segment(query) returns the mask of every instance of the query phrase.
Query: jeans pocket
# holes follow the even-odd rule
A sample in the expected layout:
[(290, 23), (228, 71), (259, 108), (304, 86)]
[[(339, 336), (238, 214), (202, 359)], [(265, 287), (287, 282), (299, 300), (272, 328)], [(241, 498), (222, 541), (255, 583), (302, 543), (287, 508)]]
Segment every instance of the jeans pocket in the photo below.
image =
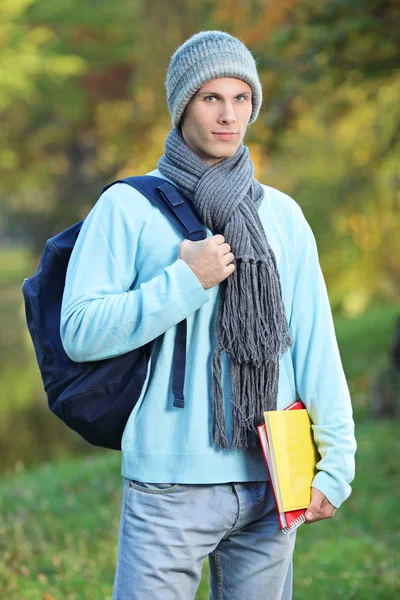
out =
[(134, 480), (129, 480), (129, 487), (138, 491), (150, 494), (167, 494), (178, 490), (181, 486), (180, 484), (166, 483), (155, 483), (141, 482)]

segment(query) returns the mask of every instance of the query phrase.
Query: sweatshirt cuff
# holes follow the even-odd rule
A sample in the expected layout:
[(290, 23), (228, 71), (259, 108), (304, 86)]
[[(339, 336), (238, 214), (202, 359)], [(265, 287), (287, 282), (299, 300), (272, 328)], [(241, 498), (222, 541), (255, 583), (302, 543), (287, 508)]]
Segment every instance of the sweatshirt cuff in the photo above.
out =
[(182, 319), (185, 319), (196, 311), (207, 302), (209, 301), (209, 296), (194, 273), (184, 260), (179, 259), (165, 270), (174, 270), (174, 276), (179, 282), (180, 295), (177, 299), (177, 303), (178, 309), (182, 316)]
[(351, 489), (350, 485), (344, 482), (340, 483), (327, 473), (324, 471), (319, 471), (314, 478), (312, 485), (324, 494), (328, 500), (335, 508), (339, 508), (342, 503), (351, 495)]

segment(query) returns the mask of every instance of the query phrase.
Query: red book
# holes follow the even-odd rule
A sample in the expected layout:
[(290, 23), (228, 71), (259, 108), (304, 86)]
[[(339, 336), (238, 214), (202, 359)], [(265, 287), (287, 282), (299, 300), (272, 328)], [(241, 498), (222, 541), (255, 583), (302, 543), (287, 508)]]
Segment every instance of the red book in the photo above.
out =
[[(268, 472), (279, 521), (282, 532), (286, 534), (290, 533), (305, 522), (305, 509), (294, 510), (289, 512), (280, 512), (276, 498), (276, 486), (274, 480), (272, 466), (270, 463), (270, 456), (265, 423), (257, 427), (266, 466), (268, 471)], [(301, 400), (297, 400), (283, 410), (296, 410), (305, 408)]]

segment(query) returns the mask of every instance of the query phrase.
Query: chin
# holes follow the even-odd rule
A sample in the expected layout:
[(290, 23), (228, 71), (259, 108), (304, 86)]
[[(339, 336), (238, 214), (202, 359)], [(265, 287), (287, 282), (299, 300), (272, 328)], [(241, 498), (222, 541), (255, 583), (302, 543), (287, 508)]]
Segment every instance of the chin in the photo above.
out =
[(213, 145), (209, 147), (202, 147), (203, 160), (205, 158), (213, 159), (217, 161), (221, 161), (225, 159), (225, 158), (229, 158), (233, 156), (236, 152), (238, 147), (237, 146), (229, 148), (225, 145), (219, 150)]
[(231, 157), (235, 155), (236, 149), (232, 149), (232, 151), (226, 150), (223, 154), (221, 153), (220, 159), (230, 158)]
[(213, 156), (220, 158), (224, 158), (229, 157), (234, 155), (237, 150), (238, 146), (229, 146), (225, 143), (223, 141), (221, 149), (215, 148), (210, 148), (210, 155)]

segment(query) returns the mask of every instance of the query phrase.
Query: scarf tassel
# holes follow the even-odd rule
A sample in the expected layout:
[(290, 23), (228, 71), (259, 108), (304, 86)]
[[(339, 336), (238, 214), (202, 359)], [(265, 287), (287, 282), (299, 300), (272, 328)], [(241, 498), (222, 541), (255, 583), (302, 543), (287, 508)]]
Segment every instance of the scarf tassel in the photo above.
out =
[(235, 390), (233, 396), (234, 405), (233, 410), (233, 421), (232, 444), (232, 449), (239, 449), (255, 447), (259, 444), (257, 426), (264, 422), (264, 411), (269, 410), (273, 410), (276, 408), (265, 401), (269, 398), (275, 398), (277, 394), (279, 367), (279, 361), (277, 358), (261, 368), (255, 369), (247, 363), (243, 364), (231, 363), (232, 381), (240, 380), (242, 383), (242, 392), (241, 401), (235, 397)]
[(227, 352), (231, 359), (235, 359), (240, 363), (249, 362), (260, 368), (267, 361), (272, 360), (278, 354), (285, 352), (292, 344), (281, 297), (280, 283), (267, 261), (243, 260), (238, 259), (235, 272), (226, 281), (224, 301), (220, 303), (221, 316), (217, 324), (217, 331), (222, 348)]
[[(237, 261), (236, 270), (226, 281), (226, 285), (222, 289), (220, 311), (216, 326), (218, 338), (221, 342), (220, 350), (225, 350), (230, 358), (233, 401), (232, 428), (232, 448), (240, 450), (258, 445), (257, 426), (262, 423), (264, 410), (276, 410), (279, 367), (279, 355), (290, 347), (292, 343), (284, 312), (279, 281), (276, 276), (276, 272), (267, 261), (242, 259)], [(219, 351), (214, 354), (213, 364), (214, 372), (214, 442), (224, 448), (229, 446), (223, 412), (223, 391), (221, 385), (221, 369)]]
[(214, 353), (213, 358), (213, 393), (214, 401), (213, 424), (213, 442), (223, 448), (227, 448), (229, 445), (226, 429), (223, 401), (223, 389), (221, 383), (222, 374), (220, 354), (220, 350), (216, 349)]

